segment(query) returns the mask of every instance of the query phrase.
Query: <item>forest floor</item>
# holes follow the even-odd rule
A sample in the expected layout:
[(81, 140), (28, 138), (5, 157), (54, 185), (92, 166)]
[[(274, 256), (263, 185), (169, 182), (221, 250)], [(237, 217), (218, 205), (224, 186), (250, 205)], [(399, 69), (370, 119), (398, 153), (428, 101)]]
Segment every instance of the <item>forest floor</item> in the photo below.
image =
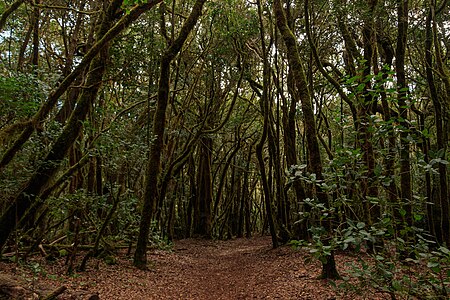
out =
[[(288, 246), (271, 249), (271, 237), (256, 237), (249, 239), (244, 238), (225, 241), (190, 239), (177, 241), (170, 251), (158, 250), (149, 251), (148, 259), (152, 262), (149, 270), (145, 271), (134, 268), (130, 257), (119, 255), (114, 265), (108, 265), (102, 260), (90, 259), (87, 271), (69, 276), (65, 275), (67, 270), (63, 259), (50, 263), (38, 257), (31, 258), (27, 264), (0, 262), (0, 276), (9, 276), (20, 281), (42, 294), (47, 294), (61, 286), (68, 288), (56, 299), (153, 299), (298, 299), (388, 299), (387, 295), (366, 293), (365, 298), (354, 294), (344, 294), (333, 287), (328, 281), (316, 279), (321, 270), (320, 263), (313, 259), (312, 262), (304, 262), (309, 255), (305, 250), (294, 250)], [(339, 270), (348, 269), (347, 262), (356, 260), (355, 257), (339, 254), (336, 258)]]

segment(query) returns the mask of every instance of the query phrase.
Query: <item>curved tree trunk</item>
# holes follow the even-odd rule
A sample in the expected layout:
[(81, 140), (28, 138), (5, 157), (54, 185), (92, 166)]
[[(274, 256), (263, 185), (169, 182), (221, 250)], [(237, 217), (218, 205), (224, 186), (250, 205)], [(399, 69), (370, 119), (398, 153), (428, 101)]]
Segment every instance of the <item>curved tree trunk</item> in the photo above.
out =
[[(321, 181), (323, 179), (322, 170), (322, 162), (317, 135), (315, 120), (310, 93), (304, 72), (304, 68), (299, 55), (296, 38), (288, 26), (281, 0), (274, 0), (274, 7), (276, 23), (285, 44), (288, 58), (289, 67), (292, 72), (294, 84), (300, 101), (304, 117), (304, 123), (306, 139), (306, 144), (308, 152), (308, 166), (312, 173), (315, 173), (317, 180)], [(330, 255), (326, 257), (322, 267), (322, 272), (321, 277), (335, 279), (340, 277), (336, 269), (334, 257), (334, 252)], [(327, 195), (317, 187), (317, 197), (320, 203), (324, 204), (326, 208), (329, 207)], [(331, 235), (331, 222), (325, 222), (326, 229)]]
[(273, 214), (272, 205), (273, 204), (272, 195), (264, 161), (263, 152), (265, 143), (267, 139), (269, 127), (269, 95), (270, 73), (269, 62), (267, 56), (267, 49), (264, 41), (265, 37), (262, 19), (262, 11), (260, 1), (258, 1), (258, 12), (260, 20), (260, 33), (263, 52), (263, 91), (261, 97), (261, 106), (264, 119), (263, 130), (260, 140), (256, 146), (256, 154), (260, 170), (263, 189), (264, 205), (265, 207), (267, 220), (272, 239), (273, 248), (277, 248), (279, 245), (278, 241), (276, 225)]
[[(59, 85), (49, 94), (47, 100), (33, 117), (32, 119), (24, 124), (15, 124), (10, 127), (18, 127), (23, 130), (11, 147), (4, 153), (0, 160), (0, 172), (8, 165), (30, 137), (38, 124), (42, 122), (46, 118), (57, 103), (59, 99), (79, 76), (92, 61), (102, 49), (104, 49), (108, 43), (118, 35), (142, 14), (163, 0), (154, 0), (147, 3), (134, 7), (129, 13), (124, 15), (119, 21), (107, 29), (102, 36), (98, 37), (97, 41), (89, 50), (85, 55), (83, 59), (71, 73), (63, 79)], [(14, 129), (8, 128), (9, 131)]]
[[(400, 182), (401, 200), (400, 207), (404, 207), (406, 212), (405, 217), (404, 224), (400, 226), (400, 232), (406, 232), (403, 227), (406, 225), (410, 228), (412, 227), (413, 223), (412, 189), (410, 158), (410, 144), (408, 138), (409, 133), (408, 130), (409, 126), (407, 121), (408, 119), (408, 109), (409, 105), (407, 104), (408, 90), (408, 86), (406, 81), (405, 64), (406, 44), (407, 40), (408, 22), (408, 0), (397, 0), (397, 13), (398, 29), (395, 64), (397, 79), (397, 90), (398, 94), (397, 98), (399, 109), (399, 117), (402, 128), (400, 132)], [(403, 237), (408, 243), (412, 243), (412, 238), (409, 233), (408, 235)], [(402, 255), (409, 255), (406, 253), (402, 253)]]
[[(10, 201), (11, 205), (7, 209), (0, 218), (0, 249), (3, 248), (10, 234), (16, 228), (16, 220), (21, 218), (34, 202), (39, 201), (39, 197), (57, 171), (63, 159), (82, 130), (82, 124), (97, 97), (97, 93), (101, 85), (103, 76), (108, 59), (108, 49), (107, 45), (109, 41), (135, 20), (143, 13), (156, 4), (156, 1), (139, 6), (134, 9), (115, 24), (113, 23), (122, 4), (121, 0), (116, 0), (111, 2), (102, 16), (102, 20), (97, 33), (98, 40), (96, 50), (91, 52), (92, 60), (85, 61), (85, 65), (90, 62), (89, 70), (85, 85), (90, 88), (84, 89), (79, 98), (76, 107), (67, 122), (61, 134), (57, 139), (51, 149), (35, 172), (20, 193)], [(49, 97), (48, 101), (36, 116), (43, 117), (48, 113), (50, 108), (45, 105), (55, 104), (57, 100), (70, 84), (84, 68), (84, 66), (77, 72), (73, 71)], [(34, 131), (34, 126), (29, 126), (23, 133), (30, 131), (28, 136)], [(26, 136), (22, 136), (24, 144), (27, 138)]]
[(151, 221), (155, 212), (158, 199), (158, 181), (161, 170), (161, 152), (163, 149), (163, 138), (165, 129), (166, 117), (166, 112), (169, 96), (170, 64), (179, 52), (190, 33), (196, 24), (206, 0), (197, 0), (189, 16), (183, 25), (178, 37), (165, 52), (161, 60), (160, 69), (160, 75), (158, 89), (158, 94), (157, 107), (154, 115), (153, 128), (153, 135), (155, 139), (151, 146), (150, 151), (146, 174), (144, 198), (144, 202), (139, 230), (139, 234), (136, 249), (134, 256), (134, 265), (139, 268), (146, 268), (147, 260), (146, 249), (147, 251), (147, 243)]
[[(62, 161), (82, 130), (82, 122), (86, 117), (97, 95), (105, 69), (106, 64), (108, 57), (108, 50), (106, 47), (91, 63), (89, 69), (89, 75), (86, 80), (86, 86), (91, 87), (84, 90), (77, 101), (77, 105), (62, 132), (45, 158), (24, 188), (15, 198), (0, 219), (0, 249), (4, 246), (10, 234), (14, 229), (16, 225), (16, 218), (20, 219), (37, 199), (41, 193), (58, 169)], [(117, 11), (120, 7), (122, 1), (115, 1), (109, 7), (107, 11), (103, 16), (102, 23), (97, 36), (101, 37), (109, 30), (114, 19)]]
[(25, 1), (26, 0), (17, 0), (11, 4), (2, 14), (0, 18), (0, 32), (2, 31), (4, 27), (9, 16), (21, 6)]

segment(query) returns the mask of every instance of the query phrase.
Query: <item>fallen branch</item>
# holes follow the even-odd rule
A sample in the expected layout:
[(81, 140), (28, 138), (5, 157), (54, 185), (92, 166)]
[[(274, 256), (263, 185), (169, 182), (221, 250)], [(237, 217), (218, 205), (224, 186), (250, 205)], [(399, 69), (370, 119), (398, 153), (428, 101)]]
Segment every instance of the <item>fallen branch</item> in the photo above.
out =
[(62, 286), (58, 288), (42, 299), (45, 300), (51, 300), (55, 299), (67, 289), (67, 287), (66, 286)]
[(61, 241), (65, 239), (66, 237), (67, 239), (67, 235), (65, 235), (61, 237), (48, 244), (50, 246), (52, 246)]
[(43, 257), (47, 257), (47, 254), (42, 244), (39, 244), (38, 248), (40, 252)]

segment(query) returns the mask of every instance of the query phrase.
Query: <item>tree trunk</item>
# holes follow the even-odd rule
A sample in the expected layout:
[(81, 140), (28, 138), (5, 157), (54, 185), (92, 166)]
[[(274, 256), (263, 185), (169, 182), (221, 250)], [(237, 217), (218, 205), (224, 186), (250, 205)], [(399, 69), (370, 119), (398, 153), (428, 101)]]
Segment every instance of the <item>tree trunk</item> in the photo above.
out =
[[(279, 87), (279, 92), (282, 99), (283, 105), (282, 109), (283, 113), (282, 119), (284, 132), (283, 139), (286, 164), (287, 168), (298, 164), (297, 153), (298, 149), (296, 141), (297, 137), (296, 130), (296, 114), (298, 97), (295, 96), (295, 88), (292, 82), (292, 71), (288, 71), (288, 91), (291, 96), (289, 104), (282, 92), (281, 87)], [(295, 194), (295, 200), (296, 208), (306, 197), (306, 193), (302, 182), (296, 179), (292, 184)], [(296, 223), (295, 228), (295, 234), (296, 238), (306, 240), (308, 239), (308, 235), (307, 221)], [(297, 211), (303, 211), (307, 212), (309, 210), (309, 206), (300, 206)], [(291, 185), (285, 187), (286, 201), (288, 201), (287, 192)]]
[[(435, 68), (433, 64), (433, 54), (432, 49), (435, 32), (435, 8), (431, 1), (426, 23), (425, 57), (426, 67), (426, 75), (428, 86), (434, 109), (434, 113), (436, 126), (436, 133), (437, 149), (443, 152), (442, 156), (445, 160), (447, 147), (448, 133), (445, 133), (445, 95), (443, 101), (440, 100), (436, 86), (433, 71)], [(431, 218), (430, 227), (435, 235), (438, 242), (441, 244), (445, 243), (450, 246), (450, 236), (449, 197), (447, 173), (447, 166), (440, 162), (438, 167), (439, 175), (439, 194), (435, 196), (438, 198), (432, 207), (428, 207), (429, 215)], [(436, 48), (435, 53), (437, 62), (440, 58), (440, 50)], [(438, 62), (437, 70), (440, 70), (442, 75), (446, 74), (441, 69)], [(435, 48), (440, 47), (436, 43)], [(440, 218), (435, 217), (436, 213)], [(435, 38), (435, 43), (437, 42)]]
[[(61, 134), (57, 139), (49, 152), (44, 159), (36, 171), (19, 194), (9, 201), (11, 204), (3, 214), (0, 219), (0, 250), (4, 247), (7, 240), (11, 232), (15, 229), (17, 216), (20, 219), (25, 213), (28, 208), (33, 204), (57, 171), (59, 166), (74, 142), (80, 134), (82, 127), (82, 123), (85, 119), (96, 98), (98, 90), (101, 85), (103, 76), (108, 58), (108, 47), (102, 47), (108, 44), (104, 37), (108, 36), (110, 40), (146, 10), (154, 5), (146, 4), (139, 7), (131, 11), (128, 17), (122, 19), (113, 28), (120, 28), (111, 36), (111, 28), (122, 3), (122, 1), (116, 0), (109, 4), (108, 8), (102, 16), (102, 21), (97, 33), (98, 41), (98, 45), (103, 44), (103, 46), (98, 46), (96, 53), (102, 50), (97, 57), (94, 53), (95, 58), (91, 61), (88, 74), (85, 85), (90, 88), (84, 89), (77, 102), (77, 104)], [(51, 93), (48, 100), (55, 103), (63, 91), (61, 87), (70, 84), (76, 77), (79, 73), (72, 72), (72, 80), (65, 79), (69, 81), (59, 86), (56, 92)], [(34, 128), (30, 125), (31, 130), (30, 135)]]
[[(38, 67), (39, 61), (39, 22), (40, 10), (36, 5), (33, 10), (33, 15), (32, 20), (33, 26), (32, 43), (33, 47), (32, 54), (32, 59), (31, 63), (34, 69), (33, 71), (36, 72)], [(40, 0), (36, 0), (34, 3), (39, 4)]]
[[(396, 67), (398, 100), (400, 125), (402, 126), (400, 133), (400, 172), (401, 208), (404, 207), (406, 212), (405, 217), (406, 225), (409, 227), (413, 226), (412, 191), (410, 156), (410, 144), (408, 140), (409, 131), (408, 118), (408, 111), (409, 105), (407, 104), (408, 92), (408, 88), (406, 80), (405, 67), (405, 59), (408, 24), (408, 0), (397, 0), (397, 13), (398, 29), (395, 66)], [(407, 236), (410, 243), (412, 236)], [(403, 231), (403, 226), (401, 226), (399, 231)]]
[(273, 204), (272, 195), (264, 161), (263, 151), (265, 143), (267, 139), (269, 127), (269, 118), (270, 110), (269, 99), (270, 69), (267, 54), (267, 49), (264, 41), (265, 37), (262, 19), (262, 11), (260, 1), (258, 1), (258, 11), (260, 22), (260, 33), (263, 52), (263, 92), (261, 96), (261, 106), (264, 119), (263, 124), (263, 129), (261, 137), (256, 147), (256, 154), (259, 166), (261, 176), (261, 180), (263, 188), (264, 205), (265, 207), (267, 220), (272, 239), (273, 248), (277, 248), (279, 246), (277, 234), (276, 224), (274, 219), (272, 206)]
[(212, 193), (212, 171), (211, 167), (212, 159), (212, 152), (213, 142), (211, 138), (207, 137), (202, 137), (200, 141), (198, 174), (197, 183), (198, 198), (197, 202), (199, 206), (199, 214), (197, 215), (198, 219), (194, 219), (194, 233), (207, 238), (211, 238), (211, 215)]
[(9, 16), (21, 6), (25, 1), (26, 0), (17, 0), (11, 4), (7, 9), (5, 9), (0, 18), (0, 32), (2, 31), (4, 27)]
[[(289, 66), (293, 76), (293, 79), (301, 105), (304, 117), (304, 123), (306, 139), (306, 144), (308, 152), (308, 166), (312, 173), (315, 173), (318, 181), (323, 180), (322, 169), (322, 162), (317, 135), (314, 112), (312, 105), (311, 96), (309, 91), (303, 66), (299, 55), (296, 37), (294, 35), (287, 25), (287, 20), (280, 0), (274, 0), (274, 7), (276, 23), (285, 44), (287, 53)], [(334, 259), (334, 254), (332, 251), (331, 255), (327, 256), (323, 263), (322, 278), (327, 278), (334, 279), (339, 278)], [(328, 208), (329, 202), (326, 194), (317, 186), (317, 197), (319, 202), (323, 204)], [(331, 222), (325, 222), (325, 227), (329, 235), (332, 233)], [(323, 243), (327, 243), (326, 239)]]
[(193, 154), (190, 154), (189, 159), (188, 171), (189, 183), (189, 203), (187, 208), (186, 229), (186, 236), (191, 238), (191, 233), (193, 226), (193, 221), (198, 213), (198, 205), (196, 204), (197, 200), (197, 191), (195, 178), (196, 174), (195, 162)]
[(251, 217), (251, 208), (252, 210), (251, 201), (251, 192), (249, 188), (250, 183), (249, 179), (250, 169), (250, 165), (252, 154), (252, 149), (254, 145), (254, 144), (250, 145), (249, 146), (248, 152), (247, 156), (246, 165), (243, 182), (243, 190), (242, 195), (244, 203), (245, 219), (245, 226), (246, 238), (250, 238), (252, 234)]
[(26, 33), (20, 48), (17, 63), (17, 67), (16, 67), (18, 71), (22, 71), (23, 70), (23, 66), (25, 59), (25, 53), (28, 46), (29, 42), (31, 38), (31, 35), (33, 31), (33, 22), (30, 22), (29, 26)]
[(197, 0), (189, 16), (182, 27), (179, 35), (165, 52), (161, 58), (157, 105), (154, 115), (153, 126), (153, 135), (155, 139), (150, 147), (150, 151), (146, 174), (144, 198), (144, 202), (140, 224), (138, 240), (134, 257), (134, 265), (139, 268), (146, 268), (147, 260), (147, 243), (151, 221), (155, 211), (158, 198), (158, 181), (161, 170), (161, 153), (163, 149), (163, 141), (166, 119), (166, 112), (169, 96), (170, 66), (172, 61), (180, 51), (189, 34), (196, 24), (201, 14), (202, 8), (206, 0)]

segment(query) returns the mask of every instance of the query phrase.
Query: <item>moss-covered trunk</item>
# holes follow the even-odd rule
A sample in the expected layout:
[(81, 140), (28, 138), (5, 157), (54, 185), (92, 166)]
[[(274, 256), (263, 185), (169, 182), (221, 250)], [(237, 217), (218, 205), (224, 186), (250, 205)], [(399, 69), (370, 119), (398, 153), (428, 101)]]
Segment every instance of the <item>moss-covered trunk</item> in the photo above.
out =
[(201, 14), (203, 5), (207, 0), (197, 0), (189, 16), (186, 20), (181, 29), (179, 35), (167, 49), (163, 55), (160, 66), (160, 74), (158, 86), (158, 94), (157, 107), (154, 114), (153, 127), (153, 135), (155, 139), (151, 145), (148, 163), (146, 173), (144, 200), (137, 244), (134, 256), (134, 265), (139, 268), (145, 268), (147, 261), (146, 253), (150, 224), (155, 212), (158, 199), (158, 181), (161, 171), (161, 153), (163, 149), (163, 141), (166, 119), (166, 112), (169, 96), (170, 66), (172, 61), (180, 51), (189, 34), (196, 24)]
[[(77, 104), (66, 124), (61, 134), (57, 139), (48, 153), (36, 171), (24, 187), (15, 197), (10, 200), (10, 205), (0, 218), (0, 249), (3, 248), (11, 232), (15, 229), (17, 220), (21, 219), (29, 208), (37, 201), (41, 201), (39, 197), (51, 180), (57, 171), (61, 163), (65, 158), (72, 145), (82, 130), (82, 124), (85, 119), (97, 96), (98, 91), (101, 85), (103, 76), (108, 59), (108, 47), (104, 37), (109, 37), (109, 41), (128, 25), (154, 4), (149, 3), (134, 9), (130, 13), (115, 24), (113, 23), (122, 4), (122, 0), (115, 0), (110, 2), (105, 11), (101, 16), (100, 25), (97, 32), (97, 45), (101, 44), (101, 41), (105, 41), (105, 45), (98, 49), (99, 54), (91, 61), (87, 78), (86, 77), (85, 88), (78, 99)], [(49, 96), (49, 100), (57, 99), (63, 93), (59, 86), (59, 88)], [(111, 28), (116, 28), (113, 35)]]
[[(304, 124), (306, 139), (306, 144), (308, 152), (308, 167), (311, 172), (316, 174), (317, 181), (323, 180), (322, 167), (322, 162), (317, 135), (315, 119), (310, 93), (306, 79), (304, 68), (299, 55), (296, 38), (288, 26), (287, 21), (282, 4), (280, 0), (274, 0), (274, 7), (276, 23), (286, 47), (289, 67), (292, 73), (294, 85), (301, 104), (304, 118)], [(340, 278), (336, 269), (333, 252), (323, 261), (323, 269), (321, 277), (326, 278)], [(329, 207), (328, 196), (317, 187), (317, 197), (320, 203), (324, 204), (326, 208)], [(331, 226), (329, 222), (325, 222), (326, 230), (331, 233)]]

